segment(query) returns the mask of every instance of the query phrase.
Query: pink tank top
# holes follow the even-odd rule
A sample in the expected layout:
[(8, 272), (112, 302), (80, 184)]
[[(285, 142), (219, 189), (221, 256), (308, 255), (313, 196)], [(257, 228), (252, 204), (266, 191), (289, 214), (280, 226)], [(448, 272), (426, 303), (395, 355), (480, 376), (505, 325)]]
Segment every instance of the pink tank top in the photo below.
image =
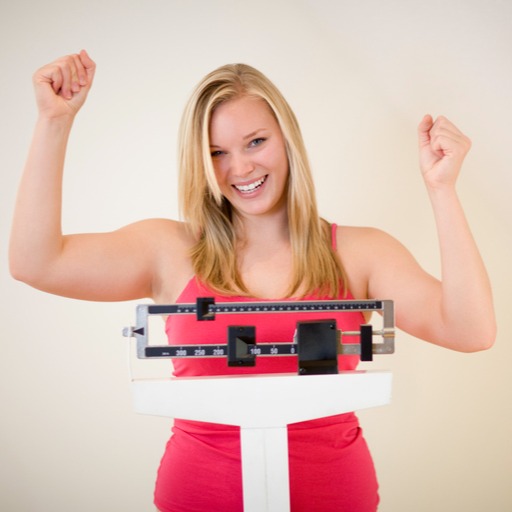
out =
[[(354, 412), (288, 425), (291, 512), (331, 512), (335, 510), (346, 510), (352, 512), (375, 512), (378, 504), (377, 482), (373, 463)], [(239, 428), (231, 426), (175, 419), (173, 433), (161, 461), (155, 489), (155, 505), (163, 512), (243, 512)], [(257, 343), (292, 342), (297, 321), (336, 318), (338, 330), (357, 330), (365, 320), (361, 312), (325, 312), (327, 313), (219, 314), (214, 321), (197, 321), (194, 315), (170, 315), (166, 323), (166, 332), (170, 344), (226, 344), (227, 325), (255, 325)], [(174, 375), (178, 377), (235, 374), (297, 373), (298, 360), (295, 356), (272, 357), (260, 356), (253, 367), (228, 367), (226, 358), (207, 358), (173, 359)], [(212, 292), (193, 277), (179, 296), (178, 303), (194, 303), (198, 297), (213, 297), (216, 303), (255, 300), (245, 297), (225, 297)], [(339, 370), (355, 370), (359, 360), (359, 356), (339, 356)], [(333, 299), (331, 297), (306, 297), (307, 300)], [(335, 230), (333, 225), (333, 243)]]

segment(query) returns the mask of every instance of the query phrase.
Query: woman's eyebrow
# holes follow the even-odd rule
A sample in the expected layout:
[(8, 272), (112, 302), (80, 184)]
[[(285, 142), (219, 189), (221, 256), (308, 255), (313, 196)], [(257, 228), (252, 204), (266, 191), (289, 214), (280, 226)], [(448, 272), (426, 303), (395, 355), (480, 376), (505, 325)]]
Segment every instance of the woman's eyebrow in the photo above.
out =
[[(253, 137), (262, 131), (265, 131), (265, 128), (259, 128), (244, 136), (243, 137), (242, 139), (245, 140), (249, 139)], [(220, 146), (214, 144), (210, 144), (209, 147), (212, 148), (220, 148)]]
[(245, 140), (249, 139), (253, 137), (260, 132), (265, 130), (264, 128), (260, 128), (256, 130), (243, 137), (244, 141)]

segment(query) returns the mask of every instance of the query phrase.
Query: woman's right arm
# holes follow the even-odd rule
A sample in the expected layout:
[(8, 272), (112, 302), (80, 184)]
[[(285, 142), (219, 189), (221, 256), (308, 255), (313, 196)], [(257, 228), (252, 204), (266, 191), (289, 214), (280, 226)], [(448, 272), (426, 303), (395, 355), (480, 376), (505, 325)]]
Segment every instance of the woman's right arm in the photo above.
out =
[(12, 226), (9, 255), (11, 273), (13, 277), (46, 292), (87, 300), (128, 300), (153, 296), (158, 262), (159, 247), (168, 237), (159, 236), (175, 229), (170, 221), (143, 221), (110, 233), (63, 235), (61, 228), (62, 180), (67, 142), (76, 115), (84, 103), (94, 80), (95, 64), (83, 50), (78, 54), (67, 56), (41, 68), (34, 75), (33, 80), (38, 110), (38, 117), (31, 145), (19, 189)]

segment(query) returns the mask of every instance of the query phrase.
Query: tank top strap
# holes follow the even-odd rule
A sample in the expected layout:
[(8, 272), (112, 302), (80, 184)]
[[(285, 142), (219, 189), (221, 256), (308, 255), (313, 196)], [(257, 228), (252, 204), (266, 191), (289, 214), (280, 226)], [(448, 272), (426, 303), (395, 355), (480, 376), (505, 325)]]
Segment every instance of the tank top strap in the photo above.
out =
[(331, 226), (331, 238), (332, 248), (335, 252), (337, 249), (337, 239), (336, 235), (337, 231), (337, 225), (336, 223), (332, 223)]

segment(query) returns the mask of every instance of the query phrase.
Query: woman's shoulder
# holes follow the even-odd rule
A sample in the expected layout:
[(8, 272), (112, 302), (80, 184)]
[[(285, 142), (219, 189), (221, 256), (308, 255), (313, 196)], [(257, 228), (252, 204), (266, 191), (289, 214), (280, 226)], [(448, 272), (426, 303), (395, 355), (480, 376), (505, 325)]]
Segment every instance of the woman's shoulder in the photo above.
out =
[(397, 254), (399, 243), (391, 235), (380, 229), (373, 227), (351, 226), (338, 226), (336, 230), (336, 242), (337, 252), (346, 273), (351, 291), (355, 298), (366, 298), (370, 276), (374, 274), (375, 270), (381, 267), (380, 260), (386, 260), (391, 254)]
[(388, 240), (393, 240), (393, 237), (384, 231), (378, 228), (367, 226), (354, 226), (338, 225), (336, 229), (336, 247), (341, 248), (350, 249), (356, 245), (360, 247), (361, 244), (369, 244), (382, 243)]
[(193, 269), (190, 256), (191, 251), (197, 240), (186, 223), (162, 218), (153, 218), (139, 221), (127, 227), (128, 229), (140, 232), (142, 236), (138, 241), (146, 245), (145, 249), (152, 253), (154, 269), (153, 299), (158, 303), (169, 303), (173, 302), (193, 274)]
[(156, 260), (167, 264), (180, 266), (189, 262), (191, 250), (198, 240), (191, 231), (188, 224), (184, 222), (162, 218), (152, 218), (136, 222), (126, 227), (128, 237), (132, 234), (134, 240), (143, 245), (143, 249), (152, 253)]
[(374, 264), (376, 260), (389, 257), (394, 257), (407, 251), (400, 241), (387, 232), (381, 229), (373, 227), (349, 226), (338, 226), (336, 232), (336, 245), (339, 256), (345, 259), (354, 258), (362, 263), (366, 262)]
[(193, 235), (187, 223), (170, 219), (162, 218), (150, 218), (131, 223), (122, 229), (127, 233), (132, 234), (137, 234), (141, 237), (154, 244), (163, 243), (169, 243), (179, 245), (192, 246), (197, 240)]

